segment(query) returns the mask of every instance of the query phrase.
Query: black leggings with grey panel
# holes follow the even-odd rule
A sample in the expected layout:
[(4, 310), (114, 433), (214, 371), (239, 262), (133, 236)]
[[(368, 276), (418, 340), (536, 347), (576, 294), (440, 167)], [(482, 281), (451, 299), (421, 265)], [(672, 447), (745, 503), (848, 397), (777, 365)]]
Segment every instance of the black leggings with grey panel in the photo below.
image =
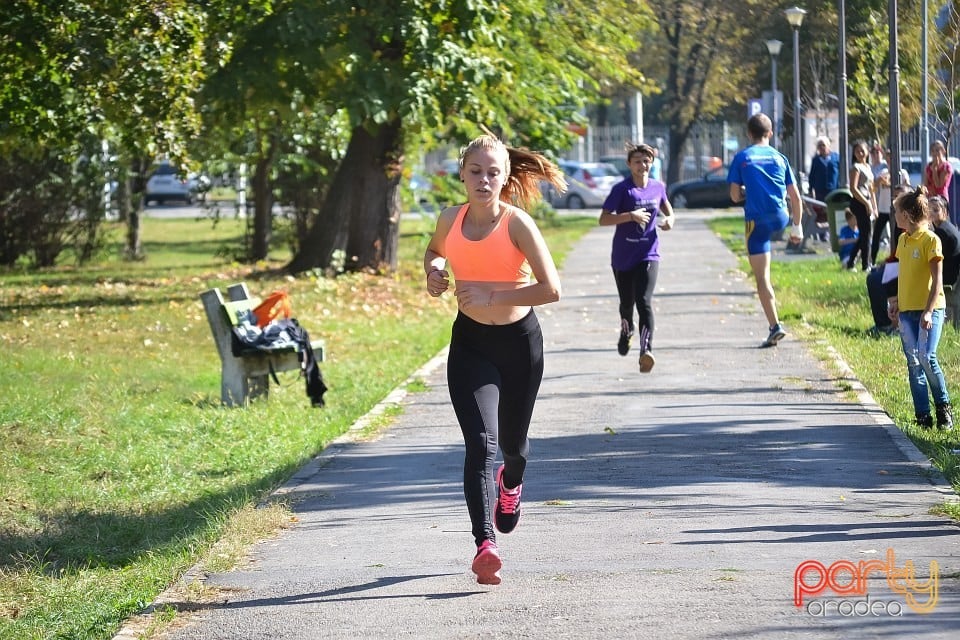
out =
[(494, 469), (498, 446), (502, 452), (505, 466), (503, 480), (506, 487), (514, 487), (522, 482), (529, 449), (527, 434), (543, 373), (543, 343), (541, 329), (533, 309), (523, 319), (508, 325), (487, 325), (478, 323), (460, 312), (453, 325), (447, 368), (447, 379), (450, 396), (465, 441), (464, 492), (476, 544), (495, 539), (493, 513), (496, 497)]

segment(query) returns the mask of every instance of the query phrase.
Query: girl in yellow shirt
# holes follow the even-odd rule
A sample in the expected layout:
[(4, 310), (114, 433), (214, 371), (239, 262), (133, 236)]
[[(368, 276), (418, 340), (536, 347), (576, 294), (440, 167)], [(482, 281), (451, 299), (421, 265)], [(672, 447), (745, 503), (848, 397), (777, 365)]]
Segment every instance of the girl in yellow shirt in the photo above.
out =
[(925, 429), (934, 425), (930, 409), (929, 393), (933, 395), (938, 428), (951, 429), (953, 424), (950, 400), (944, 375), (937, 358), (937, 347), (942, 332), (945, 310), (945, 301), (942, 284), (942, 249), (940, 240), (929, 227), (928, 203), (925, 188), (919, 187), (913, 191), (900, 195), (894, 202), (895, 220), (904, 233), (899, 236), (896, 253), (899, 262), (898, 295), (888, 300), (888, 313), (893, 323), (899, 325), (902, 347), (907, 360), (908, 376), (917, 424)]

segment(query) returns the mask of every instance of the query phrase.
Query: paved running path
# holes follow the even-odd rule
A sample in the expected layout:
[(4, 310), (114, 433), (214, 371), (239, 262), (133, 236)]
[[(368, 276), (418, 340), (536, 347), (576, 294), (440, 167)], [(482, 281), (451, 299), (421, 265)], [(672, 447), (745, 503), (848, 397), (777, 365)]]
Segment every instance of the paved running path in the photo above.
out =
[[(564, 300), (538, 311), (545, 332), (546, 373), (531, 432), (532, 450), (524, 490), (524, 518), (517, 532), (500, 538), (504, 582), (498, 587), (477, 586), (469, 569), (473, 548), (461, 488), (462, 446), (439, 361), (426, 377), (430, 389), (405, 397), (403, 415), (376, 441), (336, 445), (283, 489), (292, 500), (300, 523), (279, 537), (256, 546), (251, 566), (207, 577), (207, 585), (223, 589), (217, 603), (201, 606), (195, 619), (165, 636), (171, 640), (365, 638), (590, 638), (955, 638), (960, 620), (960, 531), (956, 525), (927, 511), (952, 494), (866, 395), (859, 404), (838, 390), (838, 376), (791, 336), (774, 349), (756, 349), (767, 330), (750, 282), (737, 272), (737, 260), (705, 226), (702, 214), (682, 214), (678, 228), (663, 236), (664, 255), (657, 295), (656, 367), (651, 375), (638, 374), (636, 356), (618, 357), (616, 296), (607, 261), (611, 229), (597, 227), (578, 244), (563, 268)], [(793, 606), (795, 568), (803, 561), (887, 561), (890, 548), (897, 568), (913, 563), (918, 579), (927, 580), (936, 561), (939, 578), (936, 606), (927, 616), (914, 612), (877, 571), (866, 582), (868, 596), (840, 601), (829, 591), (805, 609)]]

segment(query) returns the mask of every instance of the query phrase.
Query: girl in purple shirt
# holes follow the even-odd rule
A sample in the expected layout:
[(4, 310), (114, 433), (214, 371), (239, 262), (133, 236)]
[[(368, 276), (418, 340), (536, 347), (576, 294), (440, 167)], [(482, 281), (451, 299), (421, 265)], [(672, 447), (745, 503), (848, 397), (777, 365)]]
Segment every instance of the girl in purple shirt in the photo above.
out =
[(612, 245), (611, 263), (620, 301), (619, 310), (621, 321), (618, 352), (625, 357), (629, 351), (634, 331), (633, 308), (637, 308), (640, 333), (640, 347), (639, 368), (642, 373), (650, 372), (655, 364), (652, 348), (654, 321), (652, 299), (656, 284), (660, 259), (658, 229), (669, 230), (674, 224), (673, 210), (668, 200), (664, 184), (648, 176), (655, 157), (653, 148), (645, 144), (628, 146), (627, 160), (632, 176), (615, 185), (604, 202), (598, 222), (601, 226), (616, 225)]

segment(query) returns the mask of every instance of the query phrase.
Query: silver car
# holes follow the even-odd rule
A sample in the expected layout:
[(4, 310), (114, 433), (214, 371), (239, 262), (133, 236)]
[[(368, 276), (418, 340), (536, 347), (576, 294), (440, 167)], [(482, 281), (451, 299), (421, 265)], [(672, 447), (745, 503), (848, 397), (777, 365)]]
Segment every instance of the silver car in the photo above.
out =
[(162, 162), (155, 169), (149, 178), (146, 187), (145, 203), (155, 202), (162, 205), (165, 201), (181, 201), (191, 205), (196, 200), (198, 193), (209, 188), (209, 181), (206, 177), (194, 174), (182, 175), (178, 169), (168, 162)]
[(551, 205), (562, 208), (579, 209), (590, 207), (601, 207), (614, 184), (623, 181), (623, 177), (613, 164), (598, 162), (585, 162), (559, 161), (558, 165), (563, 171), (568, 184), (568, 189), (564, 194), (560, 194), (551, 188), (548, 189), (547, 197)]

